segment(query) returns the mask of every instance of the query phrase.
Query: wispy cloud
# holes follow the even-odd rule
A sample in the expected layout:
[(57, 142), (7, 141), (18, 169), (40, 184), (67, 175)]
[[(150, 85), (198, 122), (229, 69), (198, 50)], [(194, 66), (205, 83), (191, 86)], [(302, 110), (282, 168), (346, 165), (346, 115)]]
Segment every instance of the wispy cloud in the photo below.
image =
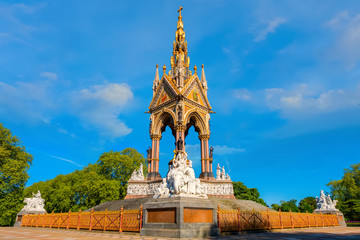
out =
[(360, 110), (360, 82), (358, 86), (352, 89), (341, 89), (317, 90), (307, 84), (297, 84), (292, 87), (287, 89), (283, 88), (269, 88), (253, 92), (243, 89), (234, 90), (234, 98), (239, 100), (248, 102), (255, 105), (262, 105), (267, 107), (271, 111), (280, 111), (283, 118), (296, 119), (310, 118), (316, 116), (347, 109), (358, 111)]
[(68, 159), (56, 156), (50, 154), (44, 153), (46, 155), (53, 158), (57, 159), (73, 164), (77, 166), (84, 167), (86, 166), (80, 164)]
[(268, 22), (266, 28), (261, 31), (260, 32), (255, 38), (254, 41), (259, 42), (266, 39), (268, 34), (270, 33), (274, 33), (277, 27), (286, 22), (286, 19), (278, 17)]
[(347, 64), (347, 68), (350, 69), (356, 66), (360, 59), (360, 14), (354, 15), (356, 16), (351, 16), (348, 11), (342, 11), (335, 15), (336, 16), (325, 24), (333, 31), (334, 35), (335, 42), (333, 46), (329, 50), (332, 55), (331, 57), (344, 62)]
[(41, 72), (40, 75), (45, 78), (51, 80), (57, 80), (58, 76), (56, 73), (50, 72)]

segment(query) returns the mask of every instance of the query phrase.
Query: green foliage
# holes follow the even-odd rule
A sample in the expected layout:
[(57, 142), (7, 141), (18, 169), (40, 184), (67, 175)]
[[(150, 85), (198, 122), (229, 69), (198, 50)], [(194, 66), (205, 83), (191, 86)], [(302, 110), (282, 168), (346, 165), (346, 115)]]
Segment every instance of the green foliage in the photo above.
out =
[(234, 194), (237, 199), (250, 200), (254, 201), (263, 205), (266, 206), (266, 205), (265, 201), (261, 198), (260, 199), (260, 195), (257, 189), (255, 188), (246, 188), (248, 187), (241, 182), (239, 181), (237, 182), (233, 182), (233, 184)]
[(296, 204), (298, 200), (292, 199), (288, 201), (280, 201), (280, 208), (282, 212), (290, 212), (290, 210), (293, 212), (298, 212), (299, 210), (299, 209)]
[(307, 197), (303, 199), (299, 202), (299, 208), (300, 212), (304, 212), (313, 213), (313, 211), (317, 208), (316, 201), (315, 197)]
[(21, 145), (21, 141), (16, 137), (11, 135), (11, 131), (5, 128), (0, 123), (0, 214), (0, 226), (5, 226), (14, 224), (16, 214), (22, 209), (23, 193), (26, 181), (29, 177), (27, 172), (32, 162), (32, 156), (25, 151), (25, 147)]
[(279, 211), (281, 206), (278, 204), (273, 204), (272, 203), (271, 208), (277, 211)]
[(290, 212), (290, 210), (293, 212), (304, 212), (309, 211), (307, 212), (312, 213), (316, 208), (316, 201), (314, 197), (306, 197), (300, 201), (298, 205), (297, 204), (297, 200), (293, 199), (292, 199), (289, 201), (280, 201), (280, 204), (273, 204), (272, 203), (271, 208), (277, 211), (282, 210), (280, 211), (286, 212)]
[(334, 199), (338, 200), (337, 208), (344, 213), (344, 215), (347, 220), (358, 221), (360, 220), (360, 163), (352, 165), (350, 169), (345, 169), (344, 174), (341, 180), (332, 181), (327, 184), (331, 189), (331, 194)]
[(75, 211), (88, 209), (92, 207), (107, 201), (121, 199), (126, 195), (126, 184), (134, 169), (137, 169), (142, 162), (145, 165), (145, 160), (142, 155), (132, 148), (127, 148), (120, 152), (114, 152), (112, 151), (102, 154), (99, 159), (95, 164), (90, 164), (82, 170), (78, 170), (66, 175), (59, 175), (53, 179), (43, 182), (36, 183), (25, 189), (24, 196), (30, 197), (32, 192), (40, 190), (45, 201), (45, 209), (49, 212), (56, 212)]

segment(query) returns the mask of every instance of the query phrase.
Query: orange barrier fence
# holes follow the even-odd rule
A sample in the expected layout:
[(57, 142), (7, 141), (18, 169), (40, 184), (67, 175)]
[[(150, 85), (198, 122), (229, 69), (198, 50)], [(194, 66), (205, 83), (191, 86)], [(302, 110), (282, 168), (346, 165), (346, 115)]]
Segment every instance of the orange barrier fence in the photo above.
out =
[(93, 212), (93, 208), (91, 212), (78, 212), (58, 213), (31, 215), (24, 215), (22, 218), (21, 226), (28, 227), (39, 227), (58, 228), (75, 229), (98, 230), (109, 231), (109, 230), (122, 232), (124, 231), (139, 232), (142, 226), (142, 216), (143, 212), (142, 205), (140, 209), (130, 210), (124, 210), (122, 206), (121, 211), (105, 211)]
[(339, 224), (339, 220), (337, 215), (319, 214), (300, 213), (286, 212), (263, 211), (259, 212), (253, 211), (228, 210), (222, 209), (218, 206), (217, 217), (218, 215), (218, 226), (221, 232), (231, 232), (249, 230), (263, 230), (267, 229), (269, 230), (273, 229), (313, 227), (338, 226)]

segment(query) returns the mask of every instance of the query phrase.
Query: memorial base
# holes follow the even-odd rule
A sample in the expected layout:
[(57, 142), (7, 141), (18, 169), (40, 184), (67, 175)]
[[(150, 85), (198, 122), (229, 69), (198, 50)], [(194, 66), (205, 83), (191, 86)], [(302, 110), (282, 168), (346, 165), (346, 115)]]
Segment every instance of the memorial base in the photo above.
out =
[(143, 227), (140, 232), (140, 235), (145, 236), (150, 236), (174, 238), (186, 238), (201, 237), (216, 236), (220, 234), (220, 231), (217, 226), (217, 216), (216, 209), (210, 200), (204, 199), (192, 198), (172, 197), (174, 198), (158, 199), (153, 199), (144, 205), (144, 210)]
[(24, 210), (21, 211), (17, 214), (16, 219), (14, 225), (14, 227), (21, 227), (22, 217), (25, 215), (29, 214), (31, 215), (44, 214), (47, 212), (45, 211), (22, 211)]
[(325, 210), (315, 209), (314, 212), (316, 214), (330, 214), (337, 215), (339, 222), (339, 226), (346, 227), (347, 227), (344, 217), (343, 213), (338, 210)]

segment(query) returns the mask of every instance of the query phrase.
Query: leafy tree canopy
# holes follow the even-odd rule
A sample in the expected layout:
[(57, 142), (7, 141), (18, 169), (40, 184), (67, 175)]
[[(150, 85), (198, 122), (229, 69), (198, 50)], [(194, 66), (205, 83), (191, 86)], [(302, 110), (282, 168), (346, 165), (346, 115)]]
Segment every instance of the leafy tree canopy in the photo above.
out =
[(331, 192), (332, 197), (338, 201), (337, 208), (342, 211), (346, 219), (356, 221), (360, 221), (360, 163), (358, 164), (351, 165), (350, 169), (344, 169), (344, 174), (342, 179), (329, 182), (327, 185), (330, 186)]
[(300, 212), (306, 212), (313, 213), (313, 211), (317, 208), (316, 201), (315, 197), (307, 197), (303, 199), (299, 202), (299, 208)]
[(32, 156), (26, 152), (25, 147), (21, 145), (21, 140), (12, 135), (10, 130), (5, 128), (1, 123), (0, 125), (0, 214), (0, 226), (13, 225), (16, 214), (22, 209), (23, 193), (26, 181), (29, 177), (27, 172), (32, 162)]
[(312, 213), (316, 208), (316, 201), (314, 197), (306, 197), (300, 201), (298, 205), (297, 204), (297, 200), (293, 199), (292, 199), (288, 201), (280, 201), (280, 204), (273, 204), (272, 203), (271, 208), (277, 211), (282, 210), (280, 211), (286, 212), (290, 212), (290, 210), (293, 212), (306, 212)]
[(237, 182), (233, 182), (233, 186), (234, 194), (237, 199), (250, 200), (254, 201), (263, 205), (266, 206), (266, 205), (265, 201), (261, 198), (260, 199), (260, 195), (257, 189), (255, 188), (246, 188), (248, 187), (241, 182), (239, 181)]
[(132, 148), (128, 148), (118, 152), (110, 151), (101, 155), (98, 161), (94, 164), (90, 164), (82, 170), (78, 170), (66, 175), (59, 175), (53, 179), (43, 182), (36, 183), (25, 189), (25, 196), (31, 196), (31, 193), (40, 190), (45, 201), (45, 209), (49, 212), (73, 211), (83, 210), (88, 209), (94, 206), (107, 201), (120, 199), (124, 198), (126, 194), (127, 182), (130, 177), (133, 170), (138, 168), (141, 162), (144, 164), (144, 172), (146, 172), (146, 167), (145, 160), (142, 155)]

